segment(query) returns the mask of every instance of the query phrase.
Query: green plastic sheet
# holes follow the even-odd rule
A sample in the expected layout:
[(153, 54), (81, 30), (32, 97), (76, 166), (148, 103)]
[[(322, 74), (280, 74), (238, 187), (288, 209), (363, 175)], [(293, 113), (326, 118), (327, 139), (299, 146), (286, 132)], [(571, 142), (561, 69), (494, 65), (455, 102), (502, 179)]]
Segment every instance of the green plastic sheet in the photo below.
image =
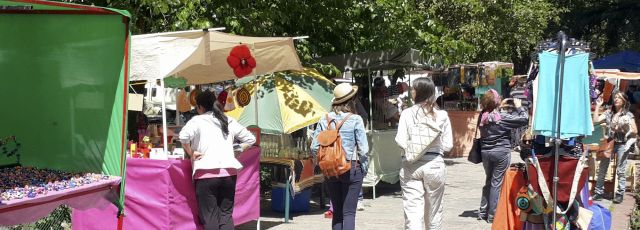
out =
[[(20, 163), (25, 166), (48, 168), (74, 172), (93, 172), (121, 176), (124, 184), (124, 163), (123, 142), (126, 135), (126, 95), (127, 91), (125, 54), (126, 42), (130, 36), (128, 29), (129, 12), (96, 7), (77, 9), (76, 5), (60, 3), (53, 5), (7, 1), (0, 1), (0, 6), (16, 6), (33, 5), (33, 11), (22, 13), (9, 13), (0, 10), (0, 88), (0, 137), (14, 135), (22, 145)], [(0, 156), (0, 164), (14, 163), (16, 158)], [(74, 11), (77, 13), (51, 13), (56, 10)], [(118, 206), (123, 207), (123, 190)], [(48, 12), (32, 13), (39, 10)]]

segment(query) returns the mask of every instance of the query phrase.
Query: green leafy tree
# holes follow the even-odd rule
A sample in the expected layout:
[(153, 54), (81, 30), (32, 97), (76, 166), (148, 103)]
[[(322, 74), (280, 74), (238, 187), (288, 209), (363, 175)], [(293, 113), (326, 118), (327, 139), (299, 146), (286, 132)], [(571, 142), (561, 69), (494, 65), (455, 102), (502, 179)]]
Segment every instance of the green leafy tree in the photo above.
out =
[(590, 47), (596, 55), (601, 56), (628, 49), (640, 51), (640, 13), (640, 1), (634, 0), (596, 0), (566, 1), (554, 0), (556, 7), (562, 9), (561, 20), (548, 28), (547, 33), (552, 37), (558, 30), (563, 30), (571, 37), (584, 40), (591, 43)]
[(171, 1), (157, 0), (72, 0), (70, 1), (129, 10), (133, 15), (133, 34), (224, 26), (227, 32), (251, 36), (310, 36), (308, 40), (296, 41), (296, 47), (304, 63), (312, 64), (315, 57), (339, 54), (401, 48), (415, 48), (421, 50), (424, 56), (434, 63), (448, 64), (496, 60), (526, 63), (533, 44), (542, 39), (547, 25), (558, 21), (560, 12), (550, 0), (522, 0), (500, 1), (466, 0), (376, 0), (369, 1), (353, 0), (325, 0), (321, 1), (303, 0), (175, 0)]

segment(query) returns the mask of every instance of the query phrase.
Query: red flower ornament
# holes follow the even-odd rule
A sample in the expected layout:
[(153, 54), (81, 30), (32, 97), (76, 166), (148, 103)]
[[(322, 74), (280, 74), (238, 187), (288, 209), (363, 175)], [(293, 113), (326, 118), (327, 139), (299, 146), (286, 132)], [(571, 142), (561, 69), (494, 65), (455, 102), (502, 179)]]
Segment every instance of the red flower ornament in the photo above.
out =
[(240, 45), (233, 47), (227, 59), (228, 65), (232, 68), (236, 77), (241, 78), (248, 75), (252, 73), (252, 71), (256, 66), (256, 62), (255, 58), (251, 54), (249, 48), (245, 45)]

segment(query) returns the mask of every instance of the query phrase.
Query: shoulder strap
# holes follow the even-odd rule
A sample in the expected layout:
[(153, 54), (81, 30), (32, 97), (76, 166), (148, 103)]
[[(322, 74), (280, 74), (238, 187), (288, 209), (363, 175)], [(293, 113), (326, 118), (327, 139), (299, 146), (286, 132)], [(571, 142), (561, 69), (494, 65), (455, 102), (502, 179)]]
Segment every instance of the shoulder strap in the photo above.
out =
[[(328, 113), (324, 116), (326, 116), (327, 126), (327, 130), (331, 130), (331, 123), (335, 123), (335, 119), (329, 117), (329, 113)], [(337, 126), (336, 129), (339, 129)]]
[(473, 139), (477, 139), (476, 136), (477, 138), (477, 134), (479, 127), (480, 122), (482, 117), (483, 111), (480, 111), (480, 112), (477, 119), (477, 123), (476, 125), (474, 134)]
[[(537, 158), (535, 154), (532, 154), (532, 160), (535, 166), (537, 173), (539, 186), (541, 190), (544, 199), (547, 204), (547, 207), (550, 208), (553, 204), (552, 200), (553, 198), (546, 183), (545, 177), (542, 172)], [(577, 187), (579, 183), (580, 176), (584, 168), (585, 160), (585, 156), (588, 151), (588, 147), (586, 152), (581, 154), (578, 160), (574, 174), (572, 185), (570, 192), (569, 204), (572, 204), (576, 196), (577, 191)], [(570, 205), (563, 211), (559, 206), (555, 207), (558, 214), (564, 214), (572, 207)]]
[(354, 114), (350, 113), (337, 124), (336, 129), (339, 130), (346, 120), (352, 115)]

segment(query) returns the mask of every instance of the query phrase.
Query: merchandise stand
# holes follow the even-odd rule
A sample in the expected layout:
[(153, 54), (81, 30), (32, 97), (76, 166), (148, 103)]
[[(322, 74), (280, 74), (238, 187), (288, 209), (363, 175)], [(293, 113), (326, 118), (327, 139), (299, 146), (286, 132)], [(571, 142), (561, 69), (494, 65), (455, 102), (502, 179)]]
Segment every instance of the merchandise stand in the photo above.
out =
[(559, 150), (562, 142), (560, 133), (561, 129), (562, 100), (563, 92), (564, 66), (566, 57), (565, 52), (570, 48), (581, 48), (587, 50), (589, 49), (583, 43), (572, 39), (570, 43), (569, 42), (566, 35), (563, 31), (559, 31), (557, 35), (557, 43), (548, 43), (541, 46), (539, 50), (553, 48), (558, 49), (558, 61), (556, 73), (557, 78), (559, 81), (559, 87), (557, 100), (556, 102), (558, 114), (555, 118), (557, 126), (554, 141), (554, 169), (552, 190), (553, 194), (553, 223), (556, 223), (557, 217), (557, 188), (559, 179), (558, 176)]
[[(122, 10), (58, 2), (25, 0), (0, 0), (0, 30), (7, 32), (0, 36), (0, 48), (3, 52), (0, 64), (4, 76), (0, 89), (6, 95), (22, 95), (25, 87), (35, 90), (37, 94), (3, 101), (5, 112), (0, 115), (0, 137), (15, 136), (22, 144), (21, 156), (16, 163), (23, 168), (47, 169), (67, 173), (92, 173), (104, 175), (101, 183), (89, 182), (78, 185), (77, 181), (71, 181), (66, 185), (51, 187), (50, 183), (67, 181), (50, 178), (48, 184), (35, 179), (22, 178), (23, 184), (31, 189), (28, 193), (14, 191), (15, 197), (0, 201), (0, 225), (6, 226), (32, 222), (48, 215), (50, 211), (61, 205), (83, 209), (105, 205), (118, 209), (114, 216), (121, 220), (124, 206), (124, 175), (126, 162), (125, 151), (129, 65), (130, 34), (129, 30), (131, 14)], [(0, 165), (7, 165), (9, 159), (1, 157)], [(2, 181), (19, 179), (6, 177)]]
[(562, 101), (563, 90), (564, 68), (565, 57), (566, 43), (567, 41), (565, 33), (561, 31), (557, 33), (558, 35), (559, 54), (558, 63), (559, 86), (557, 105), (558, 105), (558, 115), (556, 118), (557, 125), (556, 130), (555, 148), (554, 161), (553, 191), (553, 223), (555, 223), (557, 218), (556, 216), (557, 212), (557, 187), (559, 178), (558, 177), (559, 148), (561, 143), (560, 134), (561, 125)]

